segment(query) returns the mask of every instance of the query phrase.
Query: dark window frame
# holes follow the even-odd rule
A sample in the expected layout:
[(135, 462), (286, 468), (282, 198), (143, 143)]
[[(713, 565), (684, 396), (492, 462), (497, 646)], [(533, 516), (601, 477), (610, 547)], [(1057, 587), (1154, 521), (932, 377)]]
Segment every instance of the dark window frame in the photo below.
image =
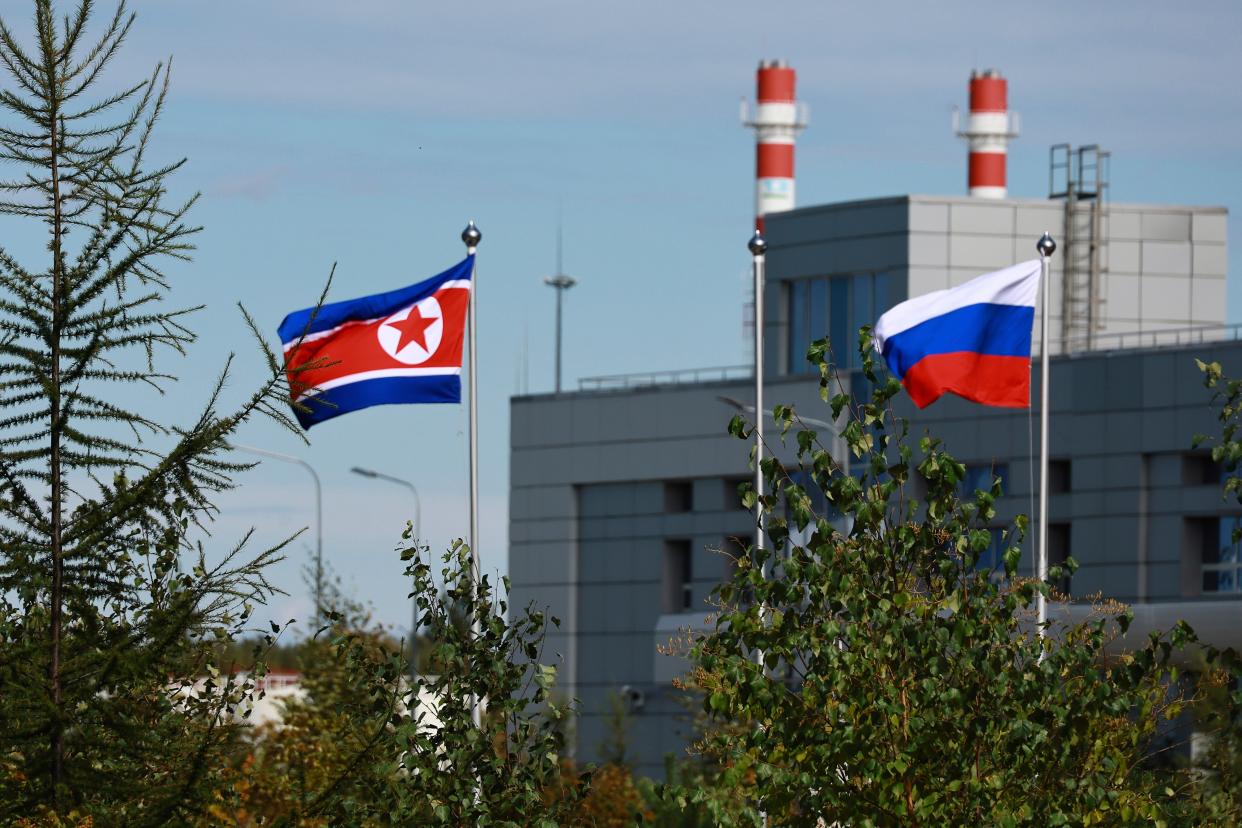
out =
[[(1064, 566), (1065, 562), (1072, 556), (1072, 524), (1068, 522), (1053, 522), (1049, 524), (1048, 561), (1049, 566)], [(1071, 595), (1072, 579), (1070, 573), (1066, 572), (1054, 585), (1058, 591), (1067, 596)]]
[(1212, 459), (1210, 451), (1194, 451), (1181, 453), (1181, 472), (1183, 486), (1220, 486), (1224, 481), (1226, 474), (1226, 470), (1223, 466)]
[(664, 540), (664, 556), (662, 594), (662, 609), (665, 614), (681, 614), (691, 609), (693, 605), (694, 577), (693, 566), (693, 546), (691, 540), (682, 538), (670, 538)]
[(1048, 490), (1050, 495), (1066, 494), (1072, 492), (1072, 460), (1068, 458), (1055, 458), (1049, 460), (1049, 469)]
[(663, 492), (664, 512), (672, 514), (681, 514), (694, 511), (694, 489), (693, 480), (673, 480), (664, 482)]

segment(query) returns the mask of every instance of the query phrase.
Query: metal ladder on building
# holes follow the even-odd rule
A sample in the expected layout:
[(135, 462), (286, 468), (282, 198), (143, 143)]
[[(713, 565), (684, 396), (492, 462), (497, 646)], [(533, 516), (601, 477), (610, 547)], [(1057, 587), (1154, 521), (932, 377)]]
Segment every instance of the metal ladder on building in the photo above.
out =
[(1090, 349), (1096, 336), (1106, 328), (1100, 310), (1106, 301), (1103, 276), (1107, 273), (1108, 212), (1107, 201), (1109, 162), (1110, 153), (1093, 144), (1075, 148), (1066, 143), (1050, 147), (1050, 198), (1065, 200), (1065, 222), (1062, 247), (1062, 309), (1061, 352)]

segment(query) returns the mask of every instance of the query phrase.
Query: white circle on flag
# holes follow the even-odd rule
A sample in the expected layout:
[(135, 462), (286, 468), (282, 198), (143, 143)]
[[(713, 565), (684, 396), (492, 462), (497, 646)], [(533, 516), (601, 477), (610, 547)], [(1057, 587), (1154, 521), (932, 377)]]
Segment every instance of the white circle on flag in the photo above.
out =
[(378, 328), (377, 335), (380, 346), (388, 355), (405, 364), (416, 365), (427, 361), (436, 351), (440, 345), (443, 333), (442, 308), (433, 295), (388, 317)]

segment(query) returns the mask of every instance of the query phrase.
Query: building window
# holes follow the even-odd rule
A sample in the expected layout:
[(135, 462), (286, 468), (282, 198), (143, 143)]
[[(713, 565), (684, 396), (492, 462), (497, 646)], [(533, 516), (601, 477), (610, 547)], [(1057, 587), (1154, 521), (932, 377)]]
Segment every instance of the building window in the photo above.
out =
[(1213, 460), (1209, 452), (1194, 452), (1182, 454), (1182, 479), (1183, 485), (1191, 486), (1210, 485), (1219, 486), (1222, 482), (1222, 467)]
[(747, 536), (731, 536), (726, 538), (721, 550), (725, 561), (723, 580), (727, 581), (731, 580), (743, 561), (749, 558), (751, 546), (754, 542), (753, 537)]
[(738, 478), (728, 478), (723, 481), (724, 491), (724, 502), (726, 510), (741, 509), (745, 511), (745, 507), (742, 504), (741, 487), (748, 483), (752, 483), (754, 479), (747, 477), (740, 477)]
[[(1049, 566), (1064, 566), (1070, 556), (1071, 523), (1053, 523), (1048, 526), (1048, 560)], [(1067, 596), (1071, 595), (1071, 575), (1065, 571), (1063, 575), (1053, 586), (1061, 593)]]
[(663, 584), (663, 612), (670, 614), (681, 613), (691, 608), (693, 599), (693, 579), (691, 541), (687, 540), (666, 540), (664, 547)]
[(964, 500), (974, 501), (976, 489), (990, 493), (994, 478), (999, 478), (1002, 496), (1008, 489), (1008, 465), (1003, 463), (996, 463), (984, 464), (967, 464), (966, 473), (959, 485), (959, 496)]
[(989, 570), (998, 576), (1004, 574), (1004, 553), (1007, 547), (1004, 536), (1005, 530), (1001, 528), (988, 528), (990, 539), (988, 548), (981, 553), (975, 564), (975, 568), (980, 571)]
[(800, 279), (790, 283), (787, 289), (788, 313), (788, 332), (787, 373), (792, 374), (802, 374), (809, 373), (809, 366), (805, 359), (805, 351), (812, 339), (808, 334), (808, 317), (810, 310), (807, 297), (811, 280)]
[(1239, 554), (1239, 543), (1233, 539), (1235, 531), (1242, 527), (1242, 516), (1230, 516), (1209, 520), (1203, 534), (1203, 546), (1201, 562), (1202, 580), (1202, 592), (1207, 593), (1233, 593), (1242, 592), (1242, 558)]
[(841, 514), (835, 506), (829, 502), (825, 493), (809, 471), (802, 469), (788, 471), (788, 475), (791, 482), (801, 487), (809, 500), (809, 507), (813, 515), (812, 521), (800, 536), (792, 523), (793, 513), (786, 502), (785, 517), (791, 521), (789, 529), (799, 542), (807, 543), (815, 529), (814, 518), (823, 518), (831, 523), (837, 521), (841, 518)]
[[(744, 559), (748, 558), (750, 554), (750, 549), (754, 542), (754, 537), (748, 536), (735, 536), (727, 538), (723, 548), (726, 558), (723, 582), (732, 582)], [(753, 590), (747, 585), (741, 591), (739, 595), (735, 596), (735, 603), (742, 605), (753, 603)]]
[(850, 311), (850, 295), (853, 277), (837, 277), (830, 280), (830, 289), (829, 326), (819, 332), (811, 331), (812, 337), (817, 339), (826, 335), (830, 337), (830, 343), (834, 360), (837, 365), (852, 369), (857, 361), (854, 351), (854, 341), (858, 323), (852, 325), (853, 320)]
[(1049, 494), (1053, 495), (1071, 492), (1071, 461), (1067, 459), (1049, 460), (1048, 475), (1048, 486)]
[(786, 292), (788, 318), (787, 369), (788, 374), (810, 374), (816, 371), (806, 360), (806, 352), (811, 343), (826, 336), (831, 340), (833, 361), (841, 368), (852, 370), (858, 368), (857, 333), (860, 326), (873, 324), (878, 316), (893, 305), (892, 281), (887, 273), (865, 273), (851, 275), (803, 278), (789, 282)]
[(685, 513), (693, 510), (693, 485), (691, 481), (676, 481), (664, 483), (664, 505), (666, 513)]

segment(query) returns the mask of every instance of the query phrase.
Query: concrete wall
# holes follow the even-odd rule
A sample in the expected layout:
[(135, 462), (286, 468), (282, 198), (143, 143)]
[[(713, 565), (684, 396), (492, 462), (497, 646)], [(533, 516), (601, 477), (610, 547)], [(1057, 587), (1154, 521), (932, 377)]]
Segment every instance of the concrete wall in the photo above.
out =
[[(1054, 353), (1060, 353), (1065, 226), (1065, 204), (1056, 201), (1020, 199), (991, 200), (915, 195), (809, 207), (771, 216), (767, 223), (769, 247), (766, 335), (770, 343), (784, 343), (787, 335), (787, 282), (804, 277), (848, 275), (863, 272), (885, 272), (901, 285), (894, 294), (894, 301), (958, 285), (978, 275), (1036, 257), (1035, 243), (1044, 231), (1052, 232), (1062, 247), (1051, 259), (1050, 326)], [(1102, 226), (1100, 344), (1104, 348), (1135, 344), (1114, 339), (1119, 335), (1163, 329), (1222, 325), (1225, 320), (1226, 210), (1222, 208), (1108, 203)], [(768, 347), (768, 372), (789, 372), (782, 347)], [(1035, 348), (1039, 347), (1038, 325), (1034, 333)]]
[(1115, 205), (1109, 209), (1107, 259), (1108, 272), (1103, 288), (1109, 322), (1108, 333), (1223, 322), (1225, 309), (1226, 239), (1226, 212), (1219, 208), (1180, 208), (1156, 206)]
[[(690, 540), (696, 581), (693, 598), (700, 618), (709, 612), (704, 600), (723, 572), (725, 557), (709, 550), (727, 546), (730, 538), (753, 535), (751, 516), (733, 504), (738, 480), (748, 477), (746, 446), (724, 432), (734, 411), (716, 396), (746, 397), (745, 383), (625, 392), (514, 398), (511, 409), (510, 569), (514, 606), (534, 601), (562, 619), (561, 630), (549, 636), (547, 652), (562, 654), (561, 688), (582, 702), (577, 738), (581, 757), (592, 761), (608, 732), (607, 715), (622, 684), (643, 690), (646, 705), (632, 716), (630, 729), (643, 772), (659, 776), (665, 751), (679, 752), (686, 743), (684, 708), (673, 699), (667, 684), (654, 682), (658, 647), (670, 637), (657, 631), (664, 608), (661, 602), (665, 540)], [(663, 494), (666, 482), (689, 483), (692, 493), (689, 511), (669, 511)]]

